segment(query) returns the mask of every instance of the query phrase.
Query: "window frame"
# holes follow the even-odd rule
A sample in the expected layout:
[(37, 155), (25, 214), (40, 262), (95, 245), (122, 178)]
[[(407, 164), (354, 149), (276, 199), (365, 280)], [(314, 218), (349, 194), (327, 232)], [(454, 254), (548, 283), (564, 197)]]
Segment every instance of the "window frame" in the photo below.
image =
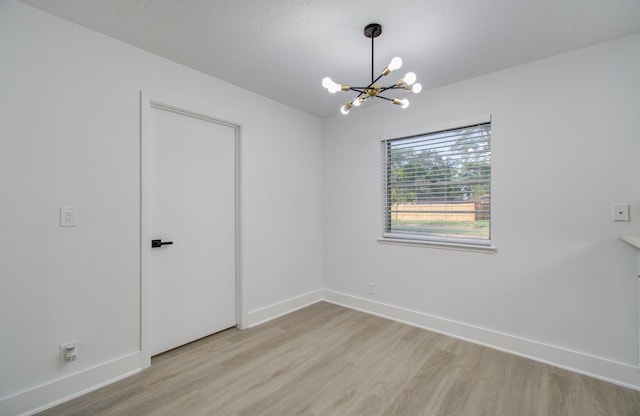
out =
[[(459, 130), (470, 127), (488, 124), (490, 128), (492, 140), (494, 126), (492, 116), (455, 122), (437, 126), (433, 126), (423, 129), (419, 132), (390, 135), (386, 137), (381, 137), (380, 143), (381, 159), (381, 182), (382, 222), (382, 235), (376, 240), (380, 243), (410, 246), (429, 247), (469, 251), (494, 253), (497, 249), (493, 244), (492, 216), (494, 204), (490, 204), (489, 213), (489, 239), (480, 239), (457, 237), (449, 237), (426, 234), (411, 234), (389, 231), (387, 225), (391, 223), (388, 219), (390, 214), (389, 203), (389, 163), (387, 147), (390, 142), (416, 137), (427, 136), (443, 132)], [(489, 176), (489, 194), (491, 202), (492, 194), (493, 175)], [(493, 140), (490, 141), (492, 155), (493, 153)], [(493, 174), (493, 162), (491, 166)]]

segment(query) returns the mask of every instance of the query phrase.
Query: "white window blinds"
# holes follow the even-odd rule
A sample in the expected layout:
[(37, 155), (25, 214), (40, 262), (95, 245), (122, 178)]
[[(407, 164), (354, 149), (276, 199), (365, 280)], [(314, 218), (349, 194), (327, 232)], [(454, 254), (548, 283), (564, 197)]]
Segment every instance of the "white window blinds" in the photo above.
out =
[(491, 236), (491, 123), (483, 123), (443, 131), (382, 141), (383, 168), (383, 212), (384, 224), (383, 237), (429, 240), (489, 245)]

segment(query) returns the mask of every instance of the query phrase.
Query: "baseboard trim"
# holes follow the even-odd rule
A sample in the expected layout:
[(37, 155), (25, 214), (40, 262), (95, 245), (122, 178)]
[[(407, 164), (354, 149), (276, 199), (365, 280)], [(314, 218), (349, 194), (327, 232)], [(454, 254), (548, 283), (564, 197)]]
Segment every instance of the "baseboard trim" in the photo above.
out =
[[(323, 300), (328, 302), (425, 329), (565, 369), (629, 388), (640, 390), (640, 368), (638, 367), (534, 341), (417, 311), (329, 290), (317, 290), (248, 312), (249, 327), (253, 327)], [(130, 354), (28, 390), (0, 399), (0, 414), (25, 416), (34, 414), (132, 375), (142, 370), (142, 359), (140, 351)]]
[(292, 312), (318, 302), (322, 300), (323, 290), (316, 290), (311, 292), (292, 298), (258, 309), (248, 312), (248, 327), (250, 328), (256, 326)]
[[(130, 376), (142, 370), (142, 357), (141, 352), (136, 352), (127, 355), (36, 387), (0, 399), (0, 415), (23, 416), (32, 415)], [(318, 302), (322, 300), (322, 290), (317, 290), (252, 311), (248, 312), (248, 322), (250, 328)]]
[(141, 370), (141, 352), (135, 352), (99, 365), (81, 371), (73, 374), (10, 396), (0, 399), (0, 415), (31, 415), (92, 391), (134, 374)]
[(636, 390), (640, 390), (640, 368), (630, 365), (582, 353), (499, 332), (413, 310), (373, 301), (329, 290), (323, 290), (322, 296), (325, 301), (346, 307), (432, 331), (544, 363)]

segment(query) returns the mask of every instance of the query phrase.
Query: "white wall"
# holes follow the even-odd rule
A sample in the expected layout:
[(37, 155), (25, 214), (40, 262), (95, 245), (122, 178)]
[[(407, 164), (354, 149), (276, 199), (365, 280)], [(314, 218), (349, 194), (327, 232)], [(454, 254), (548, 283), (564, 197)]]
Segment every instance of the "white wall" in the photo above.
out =
[[(407, 112), (383, 103), (352, 110), (347, 117), (338, 115), (325, 121), (324, 167), (324, 288), (328, 299), (418, 324), (640, 388), (638, 365), (638, 251), (615, 237), (620, 232), (640, 232), (640, 142), (638, 132), (640, 101), (640, 37), (636, 36), (586, 48), (415, 95)], [(397, 137), (402, 134), (428, 131), (431, 126), (457, 127), (456, 121), (492, 115), (492, 162), (492, 237), (498, 253), (490, 254), (377, 244), (381, 231), (380, 137)], [(632, 203), (631, 223), (613, 223), (609, 217), (612, 202)], [(377, 293), (367, 294), (366, 282), (374, 282)]]
[[(302, 298), (321, 289), (321, 239), (299, 236), (321, 236), (322, 123), (319, 119), (13, 1), (3, 0), (0, 4), (0, 415), (27, 411), (140, 368), (139, 181), (139, 90), (156, 100), (241, 124), (241, 141), (244, 308), (250, 318), (254, 309), (268, 315), (270, 305)], [(79, 207), (79, 227), (58, 228), (58, 207), (68, 205)], [(59, 363), (59, 344), (78, 339), (80, 360), (67, 366)]]
[[(638, 387), (638, 252), (615, 237), (621, 231), (640, 232), (640, 143), (636, 129), (640, 97), (638, 36), (595, 46), (424, 93), (414, 98), (408, 112), (380, 104), (353, 110), (349, 116), (321, 120), (10, 0), (1, 0), (0, 11), (0, 414), (16, 414), (54, 401), (139, 369), (139, 89), (153, 99), (242, 124), (242, 192), (244, 304), (252, 323), (316, 298), (324, 274), (325, 298), (389, 315)], [(493, 234), (498, 253), (486, 254), (377, 244), (380, 231), (379, 137), (415, 131), (487, 114), (493, 115)], [(65, 366), (58, 363), (58, 345), (73, 339), (80, 341), (80, 361)], [(615, 224), (609, 220), (611, 202), (632, 203), (632, 222)], [(58, 228), (59, 206), (78, 206), (80, 227)], [(375, 282), (377, 294), (366, 294), (367, 281)], [(264, 206), (278, 200), (283, 206)]]

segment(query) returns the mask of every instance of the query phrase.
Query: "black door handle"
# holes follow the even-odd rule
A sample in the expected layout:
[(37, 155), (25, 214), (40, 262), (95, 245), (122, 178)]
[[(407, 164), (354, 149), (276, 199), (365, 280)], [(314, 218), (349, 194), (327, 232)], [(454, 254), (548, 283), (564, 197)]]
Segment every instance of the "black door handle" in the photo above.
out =
[(160, 247), (164, 245), (171, 245), (174, 243), (171, 241), (163, 242), (159, 239), (156, 239), (151, 241), (151, 246), (152, 248), (156, 248)]

